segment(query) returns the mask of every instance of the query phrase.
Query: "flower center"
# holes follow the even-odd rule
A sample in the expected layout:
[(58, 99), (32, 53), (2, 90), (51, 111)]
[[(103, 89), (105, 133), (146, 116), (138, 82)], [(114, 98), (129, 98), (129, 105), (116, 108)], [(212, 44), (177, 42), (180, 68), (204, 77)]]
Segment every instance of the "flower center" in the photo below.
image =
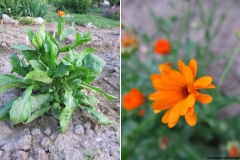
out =
[(186, 87), (182, 88), (182, 94), (184, 98), (188, 97), (188, 96), (190, 93), (188, 91), (187, 85)]

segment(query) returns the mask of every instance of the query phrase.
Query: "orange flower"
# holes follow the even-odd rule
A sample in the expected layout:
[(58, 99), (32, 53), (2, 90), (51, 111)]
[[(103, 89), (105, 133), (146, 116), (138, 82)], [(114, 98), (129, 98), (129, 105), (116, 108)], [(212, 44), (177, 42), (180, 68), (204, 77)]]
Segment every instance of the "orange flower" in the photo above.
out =
[(123, 106), (126, 110), (130, 111), (138, 107), (144, 103), (145, 102), (145, 98), (143, 94), (138, 90), (138, 89), (135, 88), (131, 89), (129, 93), (123, 96)]
[(165, 55), (169, 53), (171, 49), (171, 46), (169, 41), (165, 39), (161, 39), (157, 40), (157, 41), (155, 45), (155, 53)]
[(58, 13), (59, 16), (62, 17), (64, 16), (64, 11), (59, 10)]
[(141, 108), (138, 112), (138, 116), (141, 117), (143, 117), (145, 113), (146, 112), (142, 109)]
[(134, 32), (128, 31), (126, 31), (122, 33), (121, 42), (122, 47), (126, 47), (124, 48), (129, 47), (133, 45), (136, 45), (137, 44), (137, 40), (133, 33)]
[(229, 152), (229, 157), (237, 157), (238, 155), (238, 148), (236, 146), (232, 146)]
[(194, 126), (197, 121), (197, 117), (194, 108), (195, 100), (200, 102), (204, 104), (208, 104), (212, 101), (212, 97), (208, 95), (200, 93), (198, 89), (209, 89), (216, 88), (212, 83), (211, 85), (212, 79), (210, 76), (205, 76), (201, 77), (196, 80), (195, 79), (197, 72), (197, 63), (195, 59), (192, 59), (187, 66), (180, 60), (178, 62), (178, 67), (180, 72), (174, 70), (166, 64), (160, 64), (159, 68), (162, 74), (154, 74), (150, 77), (152, 81), (153, 87), (158, 91), (149, 95), (149, 99), (154, 101), (152, 107), (155, 113), (159, 113), (160, 111), (168, 109), (164, 115), (162, 119), (162, 123), (168, 123), (168, 127), (171, 128), (175, 126), (178, 121), (180, 116), (184, 116), (186, 121), (190, 126)]

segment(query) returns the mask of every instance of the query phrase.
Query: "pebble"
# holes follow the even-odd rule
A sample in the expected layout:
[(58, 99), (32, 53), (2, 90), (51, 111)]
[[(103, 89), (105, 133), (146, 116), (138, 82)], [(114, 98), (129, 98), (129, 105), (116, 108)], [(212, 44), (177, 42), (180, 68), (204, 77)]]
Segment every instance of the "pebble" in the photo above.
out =
[(45, 134), (49, 136), (51, 133), (51, 131), (49, 127), (48, 126), (44, 132)]
[(85, 128), (91, 128), (91, 123), (90, 122), (86, 122), (84, 125)]
[(74, 133), (79, 135), (84, 134), (84, 127), (80, 124), (78, 125), (76, 125), (74, 129)]
[(86, 140), (84, 141), (82, 141), (80, 145), (84, 148), (88, 148), (89, 144)]
[(31, 134), (34, 136), (38, 136), (36, 135), (40, 136), (41, 134), (41, 133), (40, 129), (36, 128), (34, 128), (31, 130)]
[(27, 160), (28, 153), (20, 150), (21, 151), (17, 151), (15, 155), (15, 159), (20, 160)]
[(34, 151), (35, 155), (34, 160), (48, 160), (49, 159), (47, 154), (44, 150), (40, 149), (35, 149), (35, 153)]
[(42, 138), (41, 145), (44, 149), (45, 148), (49, 146), (50, 144), (50, 139), (46, 137), (44, 138)]

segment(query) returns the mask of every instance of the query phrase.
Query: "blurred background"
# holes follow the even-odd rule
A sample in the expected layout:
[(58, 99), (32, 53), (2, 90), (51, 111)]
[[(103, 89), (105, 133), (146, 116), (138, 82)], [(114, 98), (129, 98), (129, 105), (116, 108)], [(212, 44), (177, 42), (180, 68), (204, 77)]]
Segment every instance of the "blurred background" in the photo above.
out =
[[(210, 1), (206, 0), (181, 0), (177, 1), (169, 0), (145, 0), (141, 1), (135, 0), (129, 1), (121, 0), (122, 22), (122, 59), (121, 63), (122, 101), (122, 137), (121, 141), (122, 149), (121, 153), (122, 159), (165, 159), (208, 159), (212, 157), (240, 157), (240, 152), (239, 147), (240, 139), (239, 135), (240, 129), (240, 118), (239, 114), (240, 110), (240, 103), (239, 99), (240, 89), (240, 72), (239, 68), (240, 60), (240, 47), (239, 43), (240, 33), (240, 25), (239, 12), (240, 2), (237, 0), (214, 0)], [(208, 75), (213, 77), (213, 82), (217, 87), (216, 89), (204, 91), (213, 97), (213, 101), (206, 105), (196, 102), (195, 109), (197, 116), (197, 124), (193, 127), (189, 127), (182, 116), (174, 128), (170, 129), (160, 121), (164, 113), (154, 114), (151, 105), (153, 101), (148, 100), (148, 95), (154, 91), (149, 76), (154, 73), (159, 73), (158, 66), (163, 63), (171, 65), (173, 69), (177, 69), (177, 60), (181, 59), (187, 64), (192, 57), (196, 59), (198, 63), (198, 72), (197, 77)], [(171, 48), (169, 52), (164, 54), (156, 52), (156, 42), (163, 39), (169, 41)], [(139, 96), (130, 91), (134, 88), (138, 89), (141, 94), (145, 97), (144, 100)], [(132, 98), (136, 100), (131, 100), (136, 105), (131, 107), (127, 106), (127, 101)]]

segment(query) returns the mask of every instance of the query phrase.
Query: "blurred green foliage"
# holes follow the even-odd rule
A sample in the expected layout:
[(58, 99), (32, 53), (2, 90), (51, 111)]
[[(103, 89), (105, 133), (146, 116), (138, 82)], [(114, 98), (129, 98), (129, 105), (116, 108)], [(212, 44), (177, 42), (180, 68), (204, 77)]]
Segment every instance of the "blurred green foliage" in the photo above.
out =
[[(228, 95), (222, 92), (221, 87), (227, 76), (236, 57), (240, 51), (240, 44), (234, 49), (224, 53), (216, 54), (209, 50), (213, 40), (218, 34), (227, 15), (232, 7), (226, 8), (225, 12), (221, 14), (219, 19), (215, 17), (219, 1), (215, 1), (210, 10), (206, 10), (203, 4), (202, 0), (195, 0), (200, 11), (200, 23), (199, 27), (204, 30), (204, 41), (198, 42), (193, 41), (187, 32), (192, 29), (199, 29), (195, 27), (191, 29), (191, 15), (195, 12), (191, 8), (191, 1), (188, 1), (188, 8), (180, 15), (174, 15), (170, 17), (160, 17), (155, 14), (146, 0), (145, 6), (156, 23), (157, 31), (151, 37), (145, 33), (136, 30), (135, 34), (139, 39), (139, 49), (132, 53), (122, 54), (121, 69), (121, 82), (122, 96), (129, 92), (130, 88), (138, 88), (147, 98), (150, 93), (154, 92), (150, 79), (150, 75), (154, 73), (160, 73), (158, 69), (159, 64), (163, 63), (172, 62), (172, 68), (177, 69), (177, 63), (178, 59), (182, 59), (186, 65), (190, 59), (195, 58), (198, 63), (198, 70), (197, 77), (204, 76), (207, 69), (213, 62), (230, 57), (229, 61), (227, 61), (220, 78), (214, 80), (213, 84), (217, 85), (217, 89), (201, 91), (212, 96), (214, 100), (209, 104), (205, 105), (197, 102), (195, 104), (195, 111), (197, 115), (197, 124), (193, 127), (189, 127), (182, 116), (174, 128), (170, 129), (166, 125), (161, 122), (165, 110), (155, 115), (151, 107), (152, 101), (148, 100), (139, 108), (132, 111), (126, 111), (123, 107), (121, 111), (121, 148), (121, 159), (126, 160), (185, 160), (192, 159), (196, 160), (207, 159), (207, 157), (215, 156), (225, 157), (229, 154), (226, 146), (229, 141), (235, 140), (240, 142), (239, 132), (240, 128), (238, 124), (240, 121), (240, 116), (236, 116), (228, 119), (221, 119), (217, 117), (219, 110), (231, 104), (240, 104), (239, 95)], [(153, 40), (162, 37), (166, 37), (171, 43), (171, 53), (165, 56), (154, 54), (154, 45)], [(144, 109), (146, 114), (142, 117), (137, 115), (140, 109)], [(172, 34), (177, 24), (180, 25), (178, 34)], [(141, 50), (142, 46), (147, 46), (152, 49), (145, 51)], [(213, 25), (214, 20), (217, 24), (214, 29)], [(169, 140), (169, 142), (163, 142), (164, 138)], [(232, 1), (232, 6), (235, 5), (236, 1)], [(175, 10), (174, 2), (171, 5)]]

